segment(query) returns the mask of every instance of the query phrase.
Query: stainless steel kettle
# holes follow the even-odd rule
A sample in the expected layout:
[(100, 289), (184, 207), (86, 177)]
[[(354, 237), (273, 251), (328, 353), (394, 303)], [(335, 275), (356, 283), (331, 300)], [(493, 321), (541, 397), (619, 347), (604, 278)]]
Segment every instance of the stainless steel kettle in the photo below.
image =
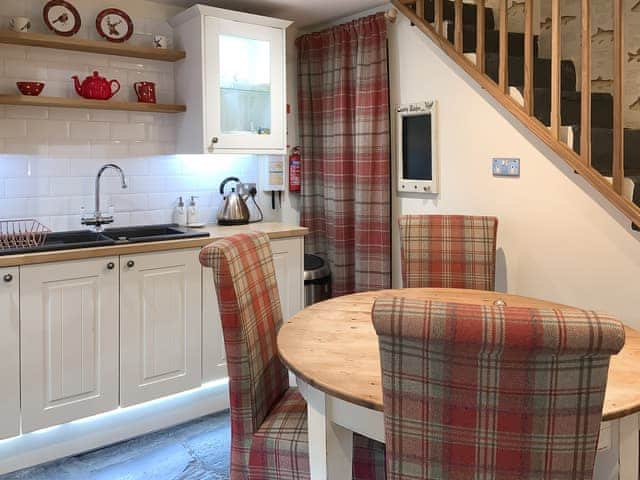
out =
[[(220, 189), (220, 193), (223, 197), (223, 202), (217, 214), (217, 221), (219, 225), (243, 225), (249, 223), (250, 213), (245, 200), (236, 190), (241, 184), (237, 177), (228, 177), (221, 182)], [(228, 182), (235, 182), (236, 186), (231, 188), (231, 192), (225, 196), (225, 187)]]

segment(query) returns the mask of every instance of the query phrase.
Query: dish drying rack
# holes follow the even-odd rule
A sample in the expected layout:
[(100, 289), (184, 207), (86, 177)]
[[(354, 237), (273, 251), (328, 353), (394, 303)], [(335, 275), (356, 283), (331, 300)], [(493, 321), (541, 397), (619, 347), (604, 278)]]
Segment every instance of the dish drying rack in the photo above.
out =
[(46, 240), (47, 236), (50, 232), (50, 229), (34, 219), (18, 219), (16, 220), (0, 220), (0, 250), (4, 251), (9, 250), (41, 246)]

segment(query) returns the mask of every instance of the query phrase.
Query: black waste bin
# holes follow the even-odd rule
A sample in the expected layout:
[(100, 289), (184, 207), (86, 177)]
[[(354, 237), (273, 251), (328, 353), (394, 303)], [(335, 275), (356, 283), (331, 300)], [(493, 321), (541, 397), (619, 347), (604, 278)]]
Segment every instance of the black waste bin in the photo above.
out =
[(304, 254), (304, 279), (305, 307), (321, 301), (330, 298), (331, 294), (331, 276), (328, 264), (324, 259), (316, 255), (308, 254)]

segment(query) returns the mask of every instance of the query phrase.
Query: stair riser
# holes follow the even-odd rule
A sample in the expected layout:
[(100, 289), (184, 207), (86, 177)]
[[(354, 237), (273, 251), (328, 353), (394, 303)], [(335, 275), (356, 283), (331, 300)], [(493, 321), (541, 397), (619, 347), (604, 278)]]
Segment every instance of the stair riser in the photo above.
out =
[[(508, 38), (508, 51), (510, 56), (519, 57), (524, 57), (525, 44), (524, 41), (524, 34), (520, 33), (514, 33), (510, 32)], [(476, 28), (466, 27), (463, 32), (463, 53), (476, 53)], [(485, 52), (499, 54), (499, 31), (493, 30), (487, 30), (485, 36)], [(447, 29), (447, 36), (449, 41), (453, 43), (455, 36), (455, 25), (448, 22)], [(534, 36), (534, 57), (538, 58), (538, 37)]]
[[(477, 22), (477, 5), (464, 3), (463, 6), (463, 25), (475, 26)], [(454, 22), (455, 18), (455, 12), (454, 3), (447, 0), (443, 0), (443, 20), (446, 21)], [(425, 19), (429, 22), (433, 23), (435, 21), (434, 10), (435, 9), (434, 0), (425, 0)], [(485, 24), (487, 30), (492, 30), (495, 28), (495, 24), (492, 8), (485, 8)]]
[[(541, 59), (539, 58), (535, 60), (534, 69), (534, 88), (551, 88), (551, 61), (548, 59)], [(509, 86), (524, 87), (524, 63), (522, 57), (509, 57)], [(561, 89), (564, 91), (576, 91), (576, 73), (574, 65), (571, 61), (566, 60), (561, 62)], [(495, 54), (487, 54), (486, 59), (486, 72), (488, 76), (497, 82), (499, 69), (499, 57)]]
[[(612, 176), (613, 140), (613, 131), (610, 129), (592, 129), (591, 165), (604, 176)], [(624, 162), (625, 176), (640, 176), (640, 130), (632, 130), (626, 129), (624, 136)], [(580, 127), (574, 128), (574, 149), (579, 155), (580, 151)]]
[[(592, 127), (599, 128), (613, 128), (613, 103), (611, 95), (593, 95), (591, 104), (592, 114)], [(575, 93), (563, 94), (561, 106), (561, 121), (562, 125), (581, 125), (581, 96), (579, 91)], [(550, 126), (551, 95), (550, 90), (539, 90), (534, 91), (534, 112), (536, 117), (544, 124)]]

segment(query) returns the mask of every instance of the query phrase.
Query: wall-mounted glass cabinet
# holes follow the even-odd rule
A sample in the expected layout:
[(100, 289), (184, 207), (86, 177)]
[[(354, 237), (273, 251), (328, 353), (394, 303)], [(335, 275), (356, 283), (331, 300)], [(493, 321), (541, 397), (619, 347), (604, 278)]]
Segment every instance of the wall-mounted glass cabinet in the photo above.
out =
[(187, 105), (187, 113), (183, 115), (178, 128), (178, 153), (285, 153), (286, 100), (285, 95), (285, 29), (291, 22), (210, 7), (196, 6), (177, 16), (172, 23), (176, 29), (176, 43), (188, 53), (186, 59), (177, 65), (177, 97)]

